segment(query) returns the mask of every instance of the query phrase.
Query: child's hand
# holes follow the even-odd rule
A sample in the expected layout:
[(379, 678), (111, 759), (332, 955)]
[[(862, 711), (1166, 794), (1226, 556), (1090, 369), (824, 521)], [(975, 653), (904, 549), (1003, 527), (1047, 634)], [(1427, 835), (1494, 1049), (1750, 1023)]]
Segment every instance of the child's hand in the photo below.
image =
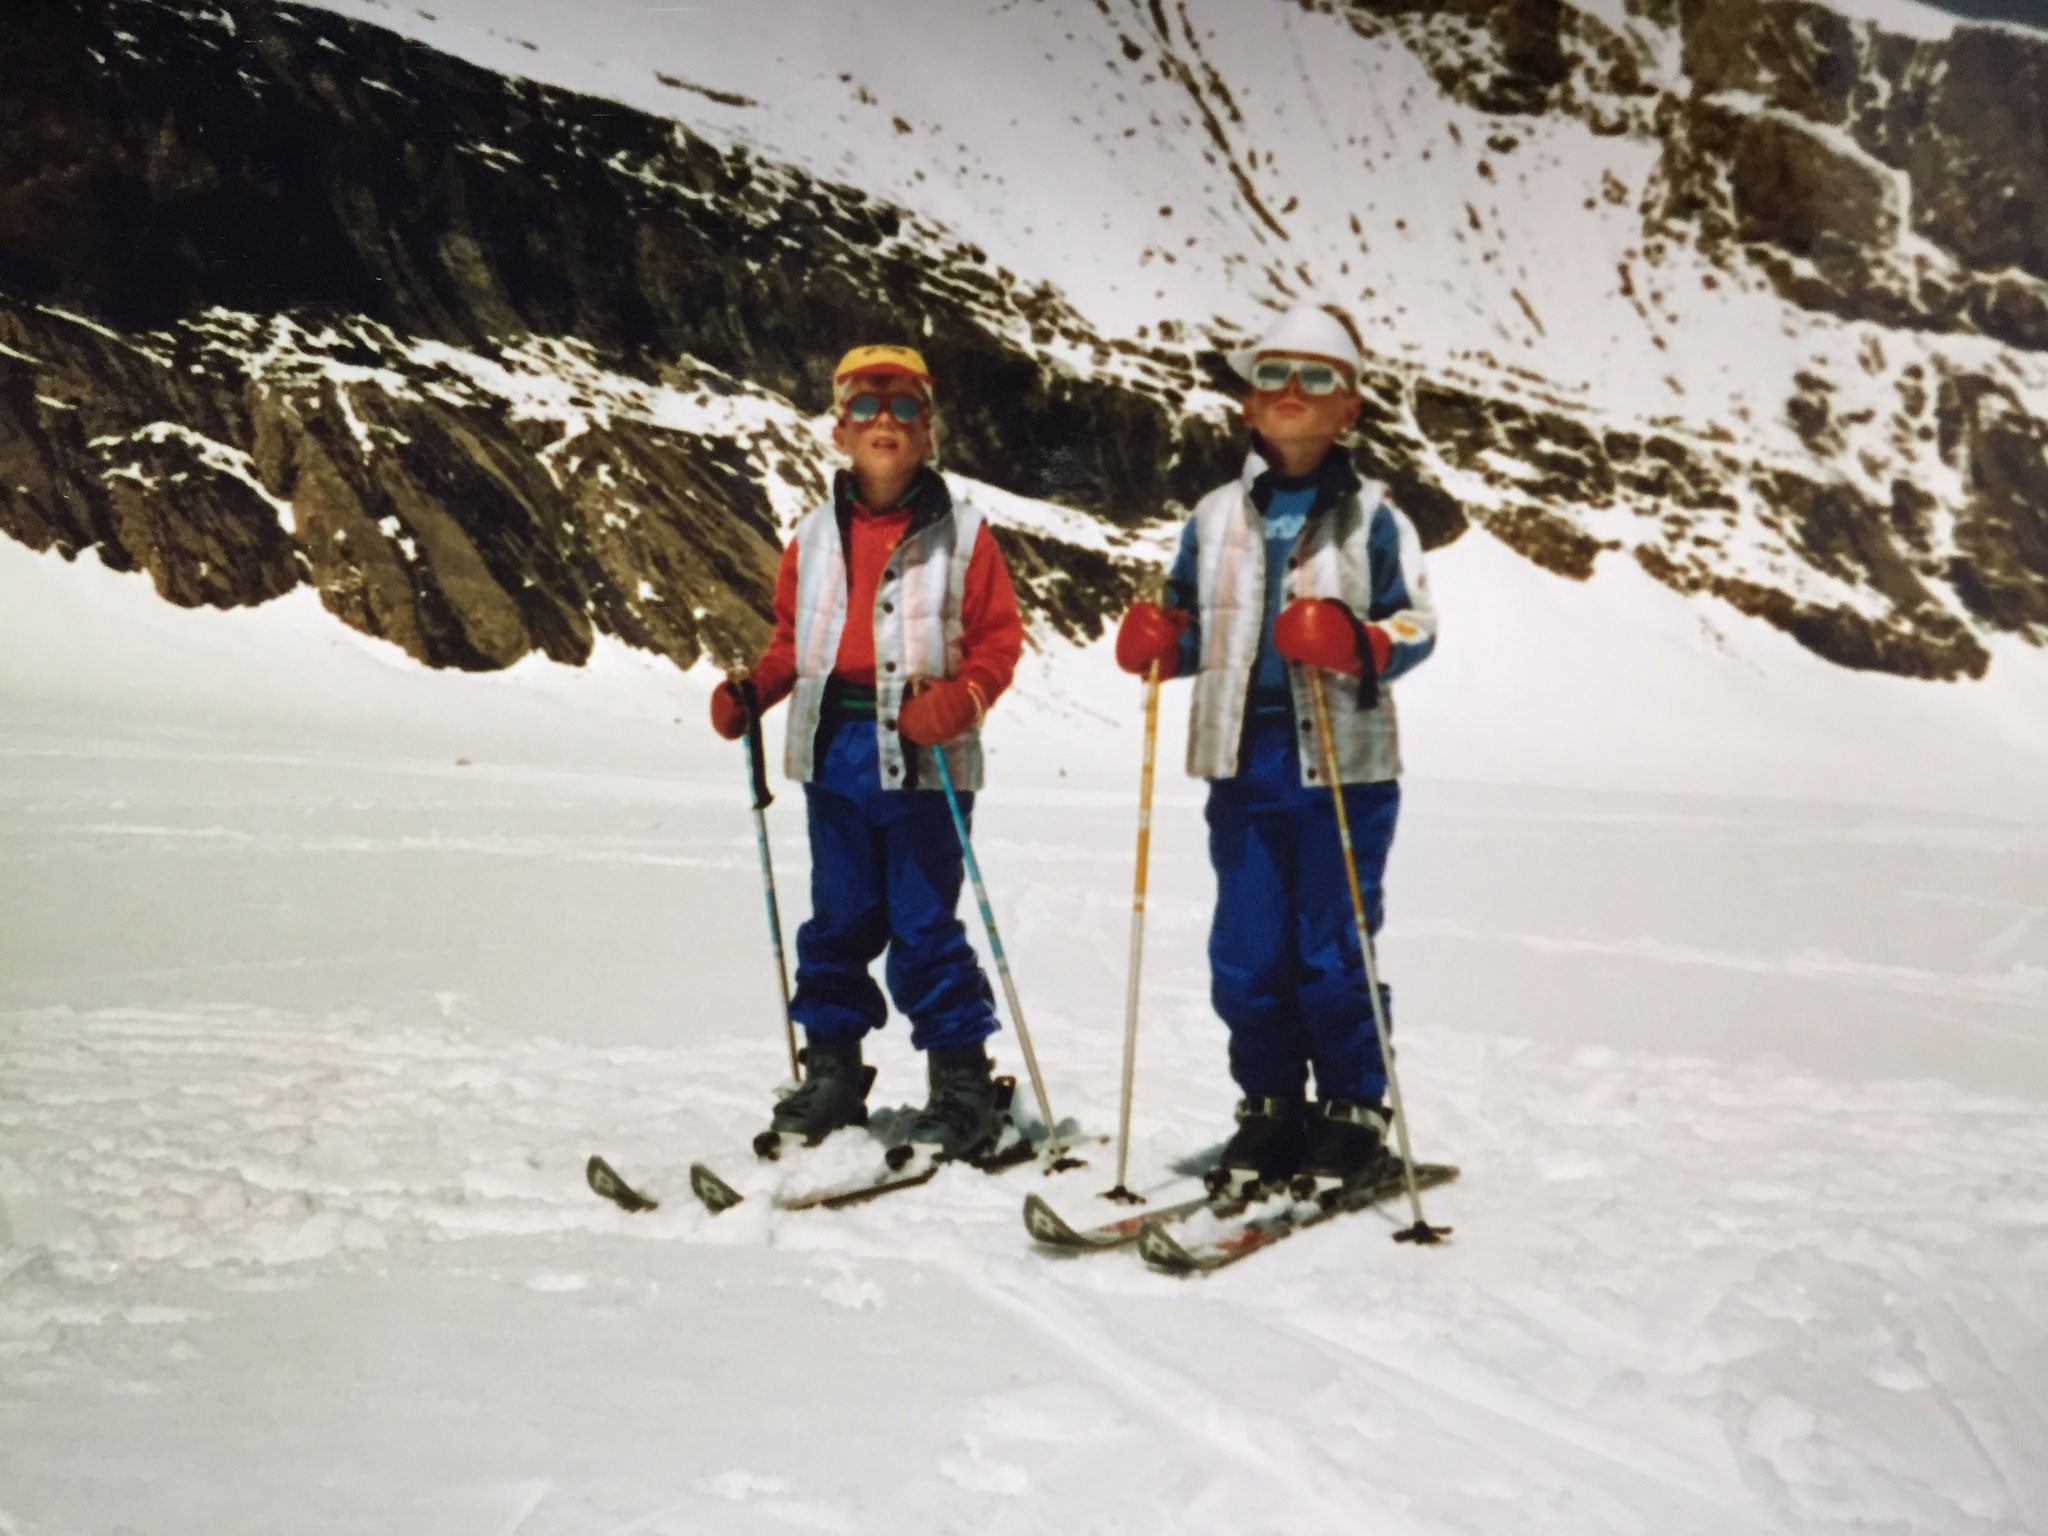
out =
[(1346, 605), (1330, 598), (1299, 599), (1285, 607), (1274, 623), (1274, 647), (1286, 661), (1358, 677), (1368, 665), (1376, 676), (1384, 667), (1391, 648), (1390, 638), (1379, 627), (1361, 623)]
[(1190, 615), (1178, 609), (1170, 610), (1150, 601), (1139, 601), (1129, 609), (1120, 623), (1116, 643), (1116, 660), (1125, 672), (1144, 675), (1157, 660), (1163, 675), (1169, 674), (1180, 640), (1190, 621)]
[(715, 687), (710, 697), (710, 716), (713, 729), (726, 740), (737, 740), (746, 733), (747, 713), (740, 689), (744, 678), (729, 677)]
[(934, 747), (953, 740), (977, 724), (986, 710), (974, 685), (958, 679), (942, 679), (931, 682), (900, 707), (897, 725), (900, 734), (920, 746)]

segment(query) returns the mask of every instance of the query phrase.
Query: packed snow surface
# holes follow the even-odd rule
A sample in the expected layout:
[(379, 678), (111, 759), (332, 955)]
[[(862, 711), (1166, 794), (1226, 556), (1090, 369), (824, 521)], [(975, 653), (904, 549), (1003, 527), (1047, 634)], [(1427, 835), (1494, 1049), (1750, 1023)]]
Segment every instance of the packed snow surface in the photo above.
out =
[[(1348, 1216), (1205, 1281), (1155, 1276), (1129, 1251), (1063, 1259), (1032, 1244), (1018, 1206), (1035, 1189), (1079, 1224), (1110, 1219), (1117, 1117), (1140, 742), (1138, 689), (1096, 648), (1035, 654), (992, 720), (991, 787), (976, 810), (977, 848), (1055, 1113), (1084, 1143), (1080, 1172), (946, 1170), (923, 1188), (844, 1212), (775, 1212), (746, 1146), (787, 1070), (741, 754), (702, 724), (709, 681), (609, 647), (581, 673), (536, 663), (486, 678), (430, 673), (331, 622), (303, 592), (254, 612), (178, 612), (137, 579), (0, 545), (0, 1529), (6, 1536), (857, 1532), (2014, 1533), (2048, 1530), (2048, 850), (2042, 674), (2019, 655), (1965, 688), (1845, 675), (1750, 624), (1729, 630), (1619, 565), (1577, 589), (1472, 536), (1433, 558), (1444, 651), (1399, 687), (1410, 760), (1383, 947), (1417, 1154), (1465, 1169), (1426, 1208), (1454, 1237), (1426, 1252), (1388, 1241), (1399, 1213)], [(1167, 690), (1128, 1183), (1158, 1203), (1181, 1196), (1228, 1128), (1232, 1101), (1202, 950), (1211, 894), (1197, 788), (1179, 774), (1186, 690)], [(767, 813), (786, 930), (807, 911), (801, 797), (786, 784)], [(872, 1043), (880, 1108), (917, 1102), (922, 1076), (897, 1021)], [(582, 1186), (594, 1150), (664, 1202), (628, 1217)], [(758, 1196), (715, 1218), (688, 1196), (685, 1168), (702, 1157)]]
[[(1396, 1246), (1394, 1213), (1346, 1217), (1205, 1281), (1154, 1276), (1128, 1251), (1068, 1259), (1037, 1250), (1018, 1220), (1028, 1190), (1083, 1224), (1112, 1218), (1140, 744), (1138, 691), (1097, 647), (1037, 649), (995, 716), (976, 844), (1054, 1111), (1090, 1162), (1061, 1176), (947, 1170), (923, 1188), (843, 1212), (778, 1213), (746, 1148), (787, 1068), (741, 754), (702, 724), (710, 682), (604, 643), (590, 668), (435, 675), (336, 624), (305, 590), (253, 612), (178, 612), (136, 578), (0, 546), (0, 1536), (570, 1536), (752, 1532), (1825, 1533), (2048, 1532), (2048, 657), (2015, 644), (1961, 687), (1839, 672), (1772, 632), (1609, 561), (1588, 585), (1557, 581), (1475, 532), (1432, 559), (1443, 651), (1399, 688), (1408, 771), (1383, 944), (1416, 1153), (1465, 1170), (1426, 1202), (1448, 1245)], [(1166, 9), (1060, 0), (791, 8), (772, 30), (755, 4), (329, 3), (488, 65), (629, 103), (917, 209), (1118, 334), (1256, 321), (1279, 281), (1354, 301), (1376, 350), (1436, 377), (1533, 390), (1591, 418), (1737, 426), (1759, 453), (1798, 455), (1772, 382), (1867, 339), (1672, 257), (1653, 314), (1625, 302), (1647, 148), (1540, 122), (1509, 152), (1394, 44), (1364, 46), (1327, 14), (1206, 0)], [(1164, 707), (1128, 1182), (1160, 1205), (1184, 1194), (1229, 1127), (1232, 1098), (1203, 955), (1211, 896), (1198, 789), (1179, 774), (1186, 689)], [(807, 911), (801, 796), (785, 785), (767, 815), (786, 933)], [(879, 1110), (922, 1097), (900, 1021), (872, 1042)], [(663, 1202), (627, 1217), (582, 1186), (594, 1150)], [(703, 1157), (752, 1196), (713, 1218), (684, 1186)], [(1949, 23), (1902, 0), (1859, 0), (1854, 13), (1938, 35)], [(1556, 208), (1585, 206), (1571, 263), (1546, 259)], [(1042, 527), (1055, 509), (996, 497), (997, 524)], [(1370, 73), (1369, 92), (1324, 90), (1322, 58)], [(1748, 337), (1666, 359), (1662, 336)], [(1317, 197), (1340, 161), (1356, 195)], [(997, 1052), (1022, 1077), (1014, 1019)]]

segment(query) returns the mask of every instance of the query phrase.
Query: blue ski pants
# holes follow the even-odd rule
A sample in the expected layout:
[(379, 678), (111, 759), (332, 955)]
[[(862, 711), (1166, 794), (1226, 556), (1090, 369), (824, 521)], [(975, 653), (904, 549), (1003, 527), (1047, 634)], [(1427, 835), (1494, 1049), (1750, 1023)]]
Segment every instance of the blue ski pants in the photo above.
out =
[[(810, 845), (812, 914), (796, 934), (797, 970), (791, 1013), (810, 1038), (859, 1036), (886, 1023), (887, 1007), (869, 968), (885, 951), (888, 993), (910, 1024), (912, 1045), (919, 1050), (973, 1044), (997, 1030), (992, 992), (957, 914), (965, 861), (941, 787), (886, 792), (881, 786), (874, 720), (830, 716), (820, 729), (814, 780), (804, 785)], [(971, 818), (972, 794), (959, 795), (963, 818)]]
[[(1311, 1069), (1320, 1098), (1375, 1102), (1386, 1092), (1385, 1068), (1371, 1011), (1332, 799), (1327, 786), (1302, 784), (1294, 721), (1283, 716), (1255, 716), (1246, 728), (1237, 776), (1212, 782), (1206, 812), (1218, 896), (1209, 943), (1213, 1005), (1229, 1030), (1230, 1072), (1245, 1096), (1302, 1096)], [(1346, 813), (1370, 932), (1377, 933), (1383, 918), (1382, 881), (1399, 809), (1399, 784), (1388, 782), (1344, 786)], [(1381, 988), (1391, 1029), (1391, 996)]]

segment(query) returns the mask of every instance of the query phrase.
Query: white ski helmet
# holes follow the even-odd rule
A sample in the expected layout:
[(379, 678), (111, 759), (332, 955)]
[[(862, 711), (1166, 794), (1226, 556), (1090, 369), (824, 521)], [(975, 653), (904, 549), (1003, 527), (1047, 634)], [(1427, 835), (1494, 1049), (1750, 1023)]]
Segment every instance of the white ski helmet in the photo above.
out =
[(1346, 368), (1355, 387), (1363, 369), (1358, 347), (1347, 328), (1324, 306), (1305, 302), (1286, 311), (1253, 346), (1227, 352), (1226, 359), (1235, 372), (1249, 383), (1256, 360), (1262, 355), (1277, 353), (1326, 358)]

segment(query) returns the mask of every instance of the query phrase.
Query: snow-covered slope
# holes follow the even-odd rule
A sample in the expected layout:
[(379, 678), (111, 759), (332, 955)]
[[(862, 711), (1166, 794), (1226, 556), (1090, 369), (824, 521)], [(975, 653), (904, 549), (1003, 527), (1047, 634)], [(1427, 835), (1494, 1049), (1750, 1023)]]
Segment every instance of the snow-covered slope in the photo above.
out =
[[(1114, 1147), (1060, 1179), (964, 1172), (847, 1213), (703, 1215), (681, 1188), (685, 1164), (707, 1155), (752, 1184), (744, 1147), (784, 1066), (741, 755), (702, 726), (707, 677), (603, 641), (582, 670), (533, 659), (493, 675), (434, 672), (330, 622), (306, 591), (238, 612), (177, 611), (117, 574), (0, 543), (0, 1479), (7, 1536), (694, 1532), (1537, 1533), (2026, 1533), (2041, 1530), (2048, 1066), (2046, 743), (1991, 707), (2006, 666), (1971, 691), (1841, 675), (1761, 630), (1712, 637), (1683, 598), (1626, 571), (1571, 589), (1478, 535), (1436, 557), (1445, 649), (1399, 688), (1413, 758), (1384, 946), (1417, 1150), (1466, 1168), (1429, 1206), (1453, 1241), (1419, 1253), (1360, 1216), (1201, 1284), (1151, 1276), (1127, 1253), (1068, 1263), (1035, 1251), (1017, 1218), (1027, 1188), (1080, 1219), (1107, 1215)], [(976, 810), (977, 845), (1056, 1113), (1090, 1135), (1115, 1129), (1138, 742), (1134, 690), (1100, 646), (1040, 659), (991, 719), (992, 786)], [(1202, 958), (1210, 895), (1197, 789), (1176, 772), (1185, 690), (1168, 690), (1130, 1184), (1163, 1202), (1227, 1128), (1230, 1096)], [(788, 923), (805, 910), (801, 809), (784, 785), (768, 815)], [(629, 1219), (582, 1189), (589, 1151), (602, 1149), (667, 1202)], [(875, 1042), (878, 1106), (916, 1100), (918, 1065), (894, 1026)]]

